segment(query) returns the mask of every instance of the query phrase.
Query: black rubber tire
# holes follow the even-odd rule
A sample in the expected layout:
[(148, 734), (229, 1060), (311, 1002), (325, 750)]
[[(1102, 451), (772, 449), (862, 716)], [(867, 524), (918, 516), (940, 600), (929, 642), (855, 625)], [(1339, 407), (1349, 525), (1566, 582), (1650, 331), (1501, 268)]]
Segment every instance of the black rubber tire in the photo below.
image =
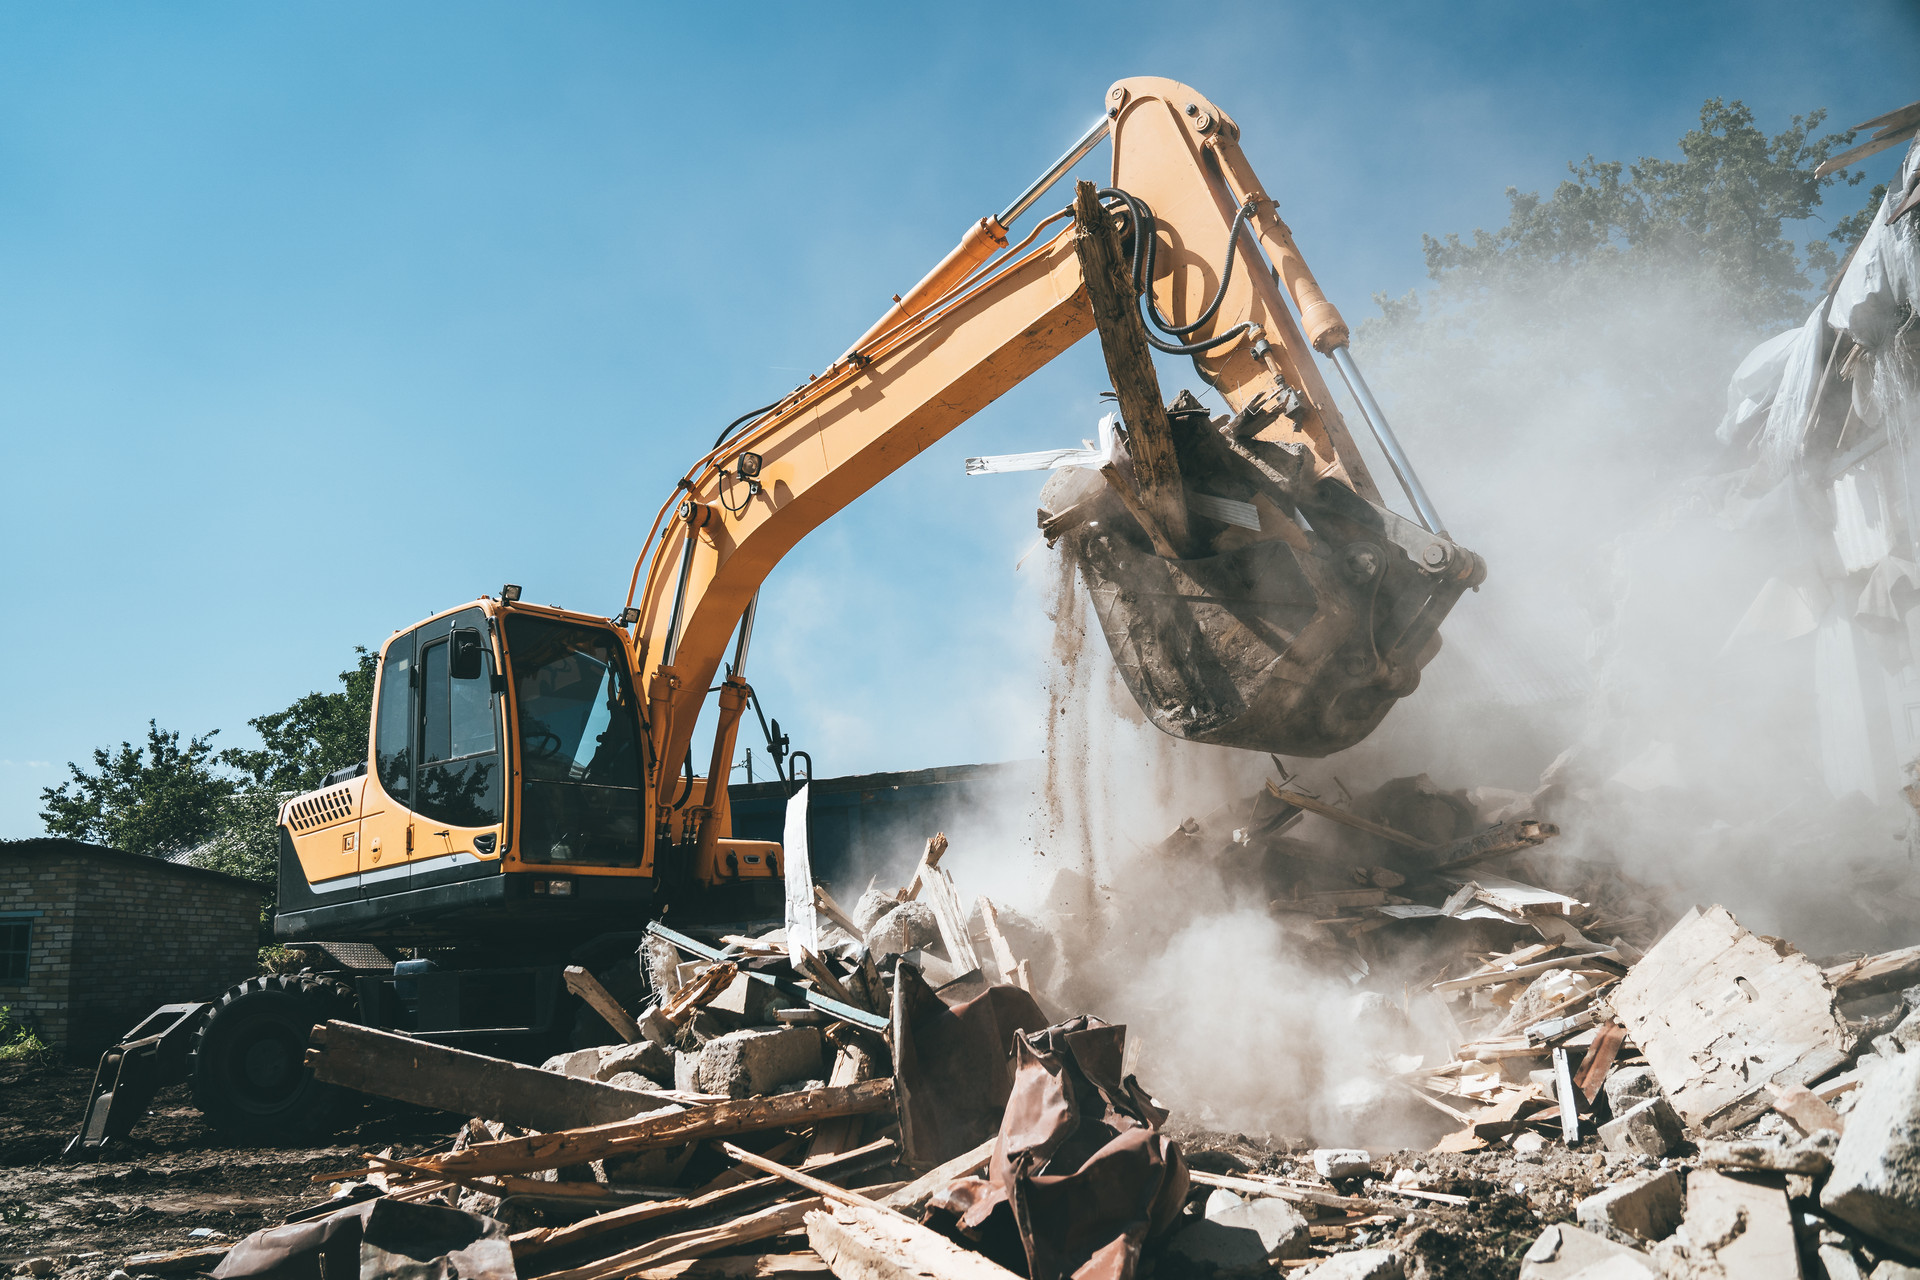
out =
[(305, 974), (256, 976), (229, 990), (216, 1002), (196, 1035), (191, 1066), (192, 1099), (213, 1126), (232, 1137), (264, 1143), (306, 1143), (331, 1133), (349, 1091), (316, 1080), (304, 1061), (311, 1028), (320, 1021), (354, 1018), (355, 1004), (351, 989), (328, 978)]

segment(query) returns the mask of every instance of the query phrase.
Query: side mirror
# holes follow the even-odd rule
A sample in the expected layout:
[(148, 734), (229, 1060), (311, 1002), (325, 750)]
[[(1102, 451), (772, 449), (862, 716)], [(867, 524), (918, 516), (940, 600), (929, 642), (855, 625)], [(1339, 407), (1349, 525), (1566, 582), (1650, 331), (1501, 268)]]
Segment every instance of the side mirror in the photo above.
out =
[(483, 673), (483, 650), (479, 632), (471, 629), (452, 631), (450, 640), (449, 671), (452, 678), (458, 680), (477, 680)]

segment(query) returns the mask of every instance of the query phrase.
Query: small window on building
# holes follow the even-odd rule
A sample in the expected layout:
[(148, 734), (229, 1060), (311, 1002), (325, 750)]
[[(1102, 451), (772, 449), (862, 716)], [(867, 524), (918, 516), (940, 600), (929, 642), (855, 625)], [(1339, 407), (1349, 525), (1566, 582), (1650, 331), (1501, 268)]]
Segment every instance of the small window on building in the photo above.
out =
[(31, 937), (31, 921), (23, 919), (0, 919), (0, 984), (22, 984), (27, 980)]

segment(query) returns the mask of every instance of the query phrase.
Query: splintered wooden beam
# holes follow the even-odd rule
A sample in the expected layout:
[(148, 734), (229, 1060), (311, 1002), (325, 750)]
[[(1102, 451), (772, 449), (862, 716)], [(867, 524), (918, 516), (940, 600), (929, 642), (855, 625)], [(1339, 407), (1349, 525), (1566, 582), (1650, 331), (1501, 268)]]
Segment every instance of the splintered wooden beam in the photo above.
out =
[(1185, 552), (1190, 542), (1187, 506), (1171, 430), (1132, 280), (1111, 215), (1099, 204), (1094, 183), (1079, 182), (1074, 203), (1075, 246), (1128, 441), (1140, 501), (1174, 550)]
[(805, 1220), (810, 1244), (841, 1280), (1014, 1280), (1015, 1274), (976, 1252), (964, 1249), (928, 1228), (886, 1210), (841, 1203), (807, 1213)]
[(1433, 853), (1432, 871), (1445, 871), (1476, 864), (1541, 844), (1559, 834), (1559, 828), (1553, 824), (1530, 819), (1504, 823), (1442, 847)]
[(1908, 947), (1901, 950), (1874, 955), (1827, 969), (1823, 972), (1828, 982), (1843, 999), (1854, 1000), (1903, 989), (1920, 981), (1920, 947)]
[(878, 1079), (843, 1087), (829, 1087), (758, 1098), (733, 1100), (629, 1121), (479, 1144), (461, 1151), (421, 1158), (417, 1163), (439, 1174), (529, 1172), (709, 1139), (773, 1128), (808, 1127), (825, 1120), (892, 1109), (895, 1097), (891, 1079)]
[(636, 1043), (643, 1038), (637, 1023), (592, 974), (581, 966), (567, 966), (562, 973), (567, 987), (605, 1021), (611, 1029), (628, 1043)]
[(479, 1116), (517, 1126), (549, 1130), (613, 1122), (673, 1105), (670, 1098), (575, 1077), (346, 1022), (331, 1021), (314, 1028), (307, 1061), (317, 1079), (363, 1092), (466, 1116)]
[(1301, 792), (1281, 787), (1268, 780), (1265, 788), (1276, 798), (1295, 807), (1328, 819), (1342, 825), (1374, 835), (1406, 847), (1426, 852), (1434, 849), (1435, 845), (1385, 825), (1368, 820)]
[[(515, 1234), (511, 1241), (516, 1261), (556, 1251), (589, 1241), (618, 1235), (649, 1223), (653, 1232), (676, 1221), (695, 1220), (730, 1211), (742, 1211), (767, 1198), (791, 1193), (792, 1182), (781, 1177), (763, 1177), (685, 1197), (629, 1206), (563, 1226), (535, 1228)], [(889, 1162), (897, 1149), (892, 1141), (884, 1139), (834, 1158), (809, 1162), (803, 1167), (806, 1172), (823, 1177), (844, 1177)]]

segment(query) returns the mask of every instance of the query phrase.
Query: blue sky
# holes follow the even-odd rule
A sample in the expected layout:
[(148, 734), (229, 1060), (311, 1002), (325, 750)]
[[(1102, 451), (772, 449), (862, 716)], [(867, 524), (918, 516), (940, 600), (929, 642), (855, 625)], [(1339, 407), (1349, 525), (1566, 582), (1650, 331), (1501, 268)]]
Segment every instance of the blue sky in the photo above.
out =
[[(1569, 159), (1667, 154), (1708, 95), (1744, 98), (1771, 131), (1813, 106), (1842, 126), (1920, 97), (1920, 6), (1867, 2), (1816, 19), (1800, 4), (1042, 4), (1011, 12), (956, 6), (582, 3), (7, 5), (0, 12), (0, 529), (8, 555), (0, 645), (0, 836), (38, 832), (38, 792), (96, 746), (139, 737), (145, 722), (247, 742), (245, 720), (331, 682), (358, 645), (511, 580), (536, 600), (610, 613), (662, 492), (723, 423), (824, 366), (979, 216), (997, 210), (1095, 117), (1107, 84), (1132, 73), (1185, 79), (1235, 115), (1248, 151), (1329, 293), (1357, 322), (1372, 295), (1421, 285), (1420, 236), (1503, 222), (1505, 186), (1551, 189)], [(824, 775), (1037, 754), (1046, 622), (1015, 561), (1033, 540), (1034, 482), (964, 478), (965, 455), (1076, 443), (1097, 416), (1098, 352), (1083, 343), (803, 543), (769, 582), (750, 675)]]

